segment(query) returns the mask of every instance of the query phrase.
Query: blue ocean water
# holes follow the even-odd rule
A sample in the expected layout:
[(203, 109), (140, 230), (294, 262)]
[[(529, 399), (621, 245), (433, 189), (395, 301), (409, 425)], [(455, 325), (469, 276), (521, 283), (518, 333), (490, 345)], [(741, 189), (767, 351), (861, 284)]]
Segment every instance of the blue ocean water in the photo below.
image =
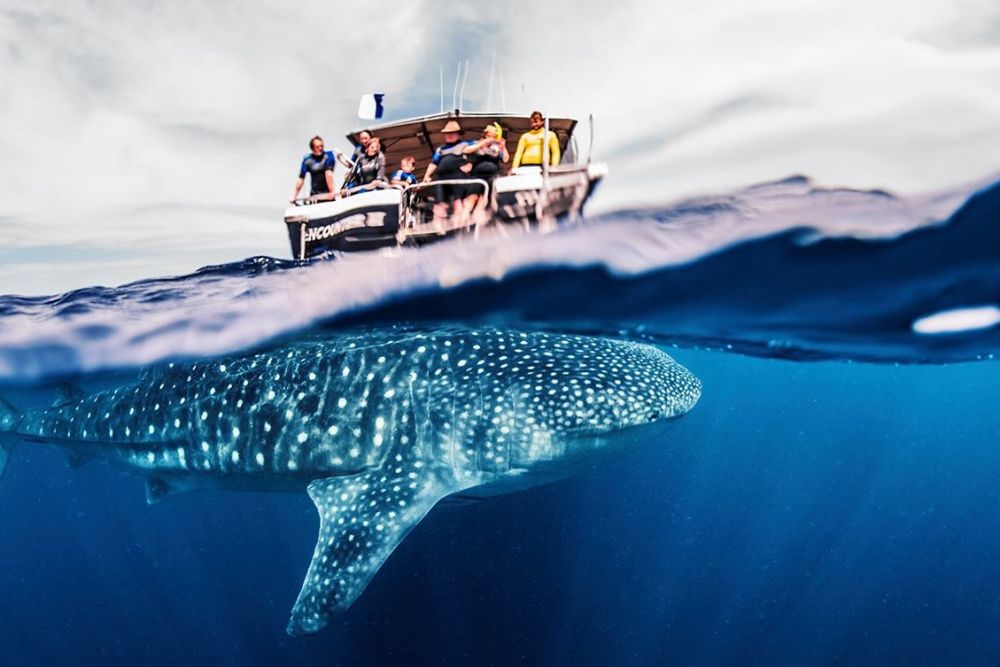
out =
[[(210, 492), (181, 494), (147, 507), (141, 480), (106, 465), (69, 466), (59, 449), (28, 443), (17, 446), (1, 484), (0, 646), (8, 664), (632, 664), (995, 663), (1000, 656), (999, 521), (993, 507), (1000, 469), (997, 457), (1000, 327), (988, 318), (1000, 303), (1000, 185), (988, 181), (920, 197), (821, 188), (797, 177), (723, 196), (604, 215), (547, 235), (512, 235), (369, 256), (336, 257), (306, 265), (266, 258), (113, 288), (94, 287), (51, 297), (0, 297), (0, 395), (21, 408), (46, 405), (64, 378), (92, 391), (129, 382), (143, 365), (279, 344), (314, 330), (420, 321), (462, 322), (632, 338), (660, 344), (703, 381), (702, 400), (658, 440), (561, 482), (509, 495), (437, 506), (395, 551), (351, 609), (318, 635), (294, 640), (284, 630), (316, 539), (316, 511), (305, 495)], [(955, 314), (973, 308), (987, 319), (974, 327)]]

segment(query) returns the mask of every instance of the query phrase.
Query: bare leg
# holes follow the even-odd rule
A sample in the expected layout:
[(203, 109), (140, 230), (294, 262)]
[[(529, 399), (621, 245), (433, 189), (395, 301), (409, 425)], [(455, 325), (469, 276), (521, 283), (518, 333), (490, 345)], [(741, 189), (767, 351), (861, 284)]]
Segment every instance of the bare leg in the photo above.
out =
[(487, 208), (488, 208), (489, 196), (482, 196), (477, 200), (475, 209), (473, 212), (473, 218), (477, 224), (482, 224), (486, 222), (488, 218)]
[(444, 231), (444, 224), (447, 217), (449, 204), (446, 202), (436, 202), (433, 206), (433, 216), (432, 221), (438, 233), (443, 235)]

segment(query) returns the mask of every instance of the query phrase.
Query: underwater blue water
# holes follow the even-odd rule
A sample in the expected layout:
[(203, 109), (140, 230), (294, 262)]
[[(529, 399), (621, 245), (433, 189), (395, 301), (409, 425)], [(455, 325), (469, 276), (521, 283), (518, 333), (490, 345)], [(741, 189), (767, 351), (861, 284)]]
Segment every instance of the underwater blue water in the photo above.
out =
[(904, 199), (884, 193), (824, 190), (795, 178), (717, 198), (607, 215), (551, 234), (441, 244), (416, 251), (302, 264), (259, 258), (183, 276), (41, 298), (0, 296), (0, 395), (22, 409), (49, 404), (63, 377), (91, 391), (128, 382), (144, 364), (293, 340), (310, 327), (375, 326), (424, 319), (624, 336), (659, 343), (703, 382), (702, 400), (662, 438), (564, 481), (509, 495), (438, 504), (393, 553), (355, 605), (318, 635), (293, 640), (284, 630), (316, 540), (317, 516), (306, 495), (204, 491), (178, 495), (148, 507), (141, 479), (106, 465), (69, 466), (61, 450), (27, 442), (17, 447), (0, 485), (0, 639), (4, 664), (816, 664), (995, 664), (1000, 657), (1000, 524), (995, 491), (1000, 488), (999, 329), (995, 323), (954, 333), (919, 334), (914, 324), (934, 313), (1000, 304), (1000, 186), (984, 183), (956, 192)]

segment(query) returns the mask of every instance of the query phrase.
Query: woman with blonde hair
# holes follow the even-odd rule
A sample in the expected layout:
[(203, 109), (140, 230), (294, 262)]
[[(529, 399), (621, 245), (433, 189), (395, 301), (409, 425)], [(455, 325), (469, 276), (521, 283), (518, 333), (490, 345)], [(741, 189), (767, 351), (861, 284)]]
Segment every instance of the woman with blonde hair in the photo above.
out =
[(483, 197), (477, 192), (471, 193), (465, 200), (466, 211), (479, 218), (485, 215), (487, 203), (493, 199), (493, 183), (500, 171), (501, 163), (507, 163), (510, 158), (503, 136), (503, 130), (499, 123), (494, 122), (484, 128), (481, 139), (472, 143), (465, 149), (465, 153), (469, 155), (472, 166), (470, 177), (482, 179), (487, 182), (489, 189)]
[(354, 166), (351, 179), (342, 194), (354, 194), (382, 187), (386, 184), (385, 165), (385, 156), (381, 149), (380, 140), (376, 137), (372, 137), (365, 148), (364, 154), (358, 157)]

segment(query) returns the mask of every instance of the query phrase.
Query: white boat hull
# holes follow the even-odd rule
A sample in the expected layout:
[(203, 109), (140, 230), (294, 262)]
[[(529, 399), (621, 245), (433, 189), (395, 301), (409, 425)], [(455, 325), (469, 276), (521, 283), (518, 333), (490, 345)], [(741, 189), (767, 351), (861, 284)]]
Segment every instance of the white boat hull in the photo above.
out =
[[(399, 189), (384, 189), (352, 195), (346, 198), (289, 207), (284, 213), (293, 257), (303, 260), (333, 251), (351, 252), (405, 244), (432, 242), (459, 233), (472, 232), (476, 227), (470, 220), (454, 224), (412, 224), (413, 216), (404, 211), (404, 191)], [(607, 171), (603, 163), (552, 168), (546, 182), (540, 169), (523, 169), (516, 173), (495, 179), (496, 195), (496, 208), (487, 224), (533, 226), (547, 220), (557, 220), (580, 215), (583, 206)]]

